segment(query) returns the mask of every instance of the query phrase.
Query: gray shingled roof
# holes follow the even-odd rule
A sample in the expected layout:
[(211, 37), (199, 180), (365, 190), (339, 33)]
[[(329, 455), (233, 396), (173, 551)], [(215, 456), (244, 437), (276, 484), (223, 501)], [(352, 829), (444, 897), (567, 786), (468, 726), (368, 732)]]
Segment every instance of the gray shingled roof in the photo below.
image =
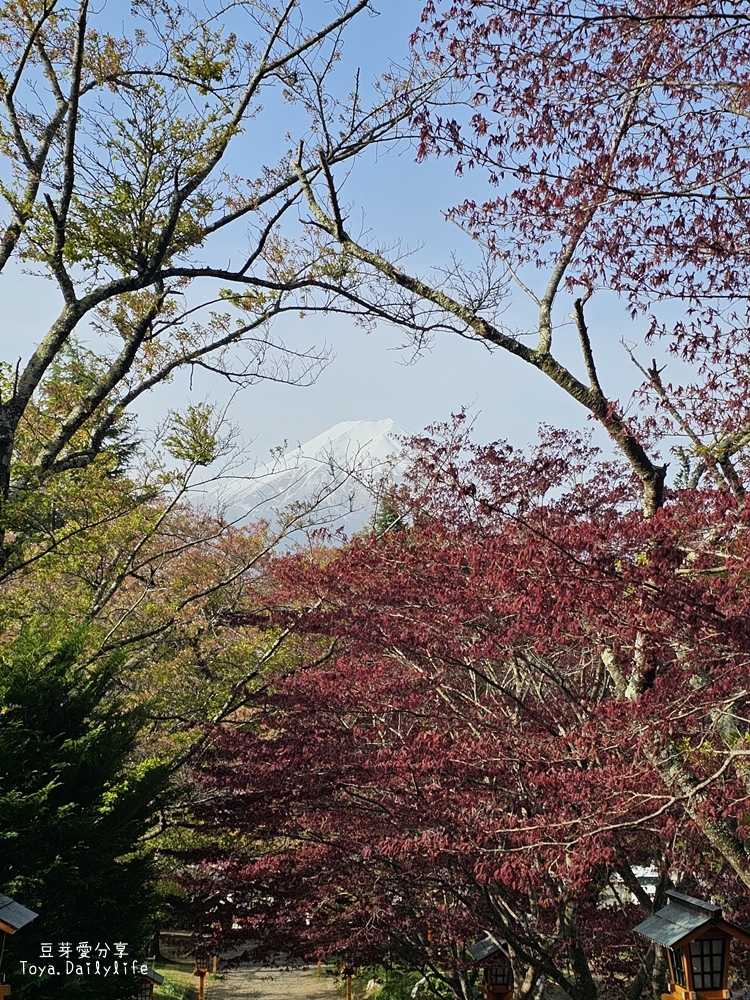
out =
[(724, 920), (719, 906), (671, 890), (667, 892), (668, 904), (635, 927), (634, 931), (663, 946), (674, 947), (684, 940), (692, 936), (703, 927), (713, 927), (747, 941), (748, 933), (738, 926)]
[(502, 939), (498, 939), (487, 931), (485, 936), (474, 943), (467, 949), (470, 956), (477, 962), (481, 961), (499, 952), (503, 952), (506, 942)]
[(0, 894), (0, 928), (10, 933), (14, 933), (29, 923), (36, 918), (38, 914), (18, 903), (11, 898), (7, 896)]
[(633, 929), (638, 933), (666, 947), (672, 947), (678, 942), (704, 925), (712, 923), (710, 915), (688, 910), (678, 905), (669, 904), (638, 925)]

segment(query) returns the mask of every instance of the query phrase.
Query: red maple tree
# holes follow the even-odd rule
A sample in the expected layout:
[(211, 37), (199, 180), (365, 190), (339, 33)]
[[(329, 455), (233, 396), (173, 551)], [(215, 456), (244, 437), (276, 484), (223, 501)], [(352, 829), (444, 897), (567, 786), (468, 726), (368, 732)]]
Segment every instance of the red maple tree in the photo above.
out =
[(747, 567), (745, 507), (726, 493), (686, 491), (646, 520), (634, 504), (624, 468), (593, 456), (585, 444), (554, 433), (529, 457), (500, 444), (480, 449), (452, 429), (450, 443), (421, 440), (411, 490), (400, 497), (408, 529), (363, 537), (321, 559), (298, 556), (278, 561), (271, 621), (336, 643), (336, 656), (282, 684), (249, 724), (221, 734), (204, 780), (213, 791), (203, 819), (251, 838), (247, 854), (234, 845), (217, 869), (214, 857), (203, 868), (207, 886), (218, 874), (235, 912), (263, 920), (270, 942), (329, 952), (352, 948), (369, 957), (389, 951), (448, 977), (457, 996), (472, 996), (464, 948), (484, 927), (492, 927), (509, 941), (520, 995), (530, 994), (541, 980), (553, 982), (575, 1000), (595, 997), (603, 974), (635, 997), (659, 968), (629, 930), (652, 903), (637, 881), (633, 866), (646, 865), (696, 894), (718, 893), (737, 911), (747, 882), (747, 600), (742, 583)]

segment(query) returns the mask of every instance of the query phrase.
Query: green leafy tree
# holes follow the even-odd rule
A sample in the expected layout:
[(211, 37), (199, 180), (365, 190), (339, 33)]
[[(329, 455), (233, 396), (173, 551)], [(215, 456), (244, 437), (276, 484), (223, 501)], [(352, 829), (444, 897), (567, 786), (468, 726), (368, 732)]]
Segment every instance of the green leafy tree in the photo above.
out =
[[(390, 76), (367, 97), (359, 83), (341, 79), (342, 36), (353, 18), (368, 14), (369, 0), (312, 5), (297, 0), (259, 5), (252, 0), (202, 5), (201, 12), (175, 3), (134, 2), (123, 20), (83, 0), (65, 6), (53, 0), (0, 4), (0, 274), (23, 266), (42, 282), (46, 299), (57, 290), (56, 313), (47, 326), (24, 334), (24, 353), (2, 371), (0, 402), (0, 575), (16, 569), (27, 536), (13, 527), (15, 501), (70, 471), (92, 466), (145, 394), (174, 378), (177, 372), (207, 370), (241, 389), (263, 379), (308, 383), (327, 360), (325, 353), (289, 347), (272, 336), (272, 322), (283, 314), (358, 308), (337, 294), (345, 273), (331, 278), (330, 253), (313, 232), (299, 225), (300, 171), (309, 181), (322, 170), (319, 149), (326, 148), (326, 164), (345, 162), (375, 143), (392, 140), (422, 91)], [(200, 465), (214, 457), (206, 412), (189, 410), (178, 449)], [(54, 417), (44, 434), (25, 434), (49, 400), (49, 386), (62, 366), (74, 373), (75, 392), (55, 398)], [(123, 24), (119, 34), (111, 32), (113, 19)]]
[[(40, 914), (35, 922), (7, 942), (3, 966), (15, 998), (38, 998), (126, 997), (132, 993), (132, 978), (66, 975), (60, 945), (84, 943), (103, 946), (126, 942), (128, 955), (142, 957), (153, 903), (152, 864), (140, 841), (154, 824), (156, 811), (164, 805), (169, 769), (166, 762), (136, 754), (136, 743), (144, 719), (141, 710), (124, 710), (115, 694), (115, 659), (92, 670), (81, 665), (82, 636), (60, 640), (32, 630), (3, 655), (0, 682), (0, 813), (3, 819), (0, 835), (0, 890)], [(24, 976), (21, 960), (40, 966), (53, 961), (60, 975)], [(42, 942), (53, 944), (54, 960), (40, 960)]]

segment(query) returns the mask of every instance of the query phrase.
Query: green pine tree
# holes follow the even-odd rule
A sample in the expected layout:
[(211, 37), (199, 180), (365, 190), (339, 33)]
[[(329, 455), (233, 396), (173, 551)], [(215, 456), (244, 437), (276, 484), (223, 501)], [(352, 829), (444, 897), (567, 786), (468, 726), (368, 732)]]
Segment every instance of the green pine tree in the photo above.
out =
[(370, 523), (371, 530), (378, 538), (390, 533), (401, 533), (408, 530), (408, 523), (400, 502), (397, 487), (392, 486), (380, 496), (377, 506)]
[[(2, 969), (12, 989), (13, 1000), (35, 1000), (133, 997), (133, 977), (67, 974), (61, 946), (69, 943), (76, 958), (78, 943), (89, 943), (95, 961), (94, 948), (126, 943), (128, 958), (141, 958), (154, 902), (151, 862), (138, 843), (150, 825), (169, 778), (167, 766), (157, 761), (135, 762), (133, 751), (142, 722), (138, 712), (122, 708), (113, 692), (114, 662), (94, 669), (79, 665), (80, 637), (54, 643), (37, 635), (24, 637), (0, 662), (0, 891), (40, 914), (34, 922), (6, 940)], [(43, 966), (42, 943), (51, 944), (58, 976), (21, 974), (21, 961)], [(112, 964), (112, 949), (105, 963)]]

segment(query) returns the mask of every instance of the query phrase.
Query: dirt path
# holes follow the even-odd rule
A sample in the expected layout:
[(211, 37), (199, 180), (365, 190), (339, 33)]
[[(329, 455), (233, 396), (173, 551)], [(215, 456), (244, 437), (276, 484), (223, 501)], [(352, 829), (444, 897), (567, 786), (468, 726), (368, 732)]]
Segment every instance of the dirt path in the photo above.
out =
[[(320, 975), (315, 965), (292, 968), (252, 965), (222, 971), (220, 962), (219, 975), (206, 977), (204, 987), (205, 1000), (280, 1000), (285, 997), (294, 1000), (335, 1000), (339, 997), (335, 985), (335, 978), (332, 974)], [(184, 972), (192, 974), (193, 961), (186, 953), (190, 947), (190, 934), (173, 932), (162, 936), (162, 952), (172, 965)]]
[(253, 967), (228, 971), (219, 978), (207, 980), (205, 986), (205, 1000), (281, 1000), (281, 998), (297, 998), (307, 1000), (333, 1000), (337, 995), (332, 980), (319, 976), (314, 968), (286, 970)]

